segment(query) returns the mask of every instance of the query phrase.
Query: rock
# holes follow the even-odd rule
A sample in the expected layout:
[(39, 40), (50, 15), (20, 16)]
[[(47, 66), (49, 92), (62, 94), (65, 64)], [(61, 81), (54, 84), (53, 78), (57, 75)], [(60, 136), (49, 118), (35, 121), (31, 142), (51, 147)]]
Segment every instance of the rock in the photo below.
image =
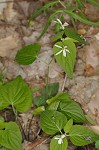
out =
[(95, 36), (96, 40), (99, 40), (99, 31)]
[(0, 40), (0, 56), (2, 57), (9, 56), (11, 52), (11, 50), (15, 49), (18, 45), (17, 46), (16, 40), (13, 36), (9, 36)]
[(0, 61), (0, 71), (3, 67), (3, 65)]
[(4, 7), (5, 9), (7, 6), (7, 5), (6, 1), (8, 0), (2, 0), (3, 3), (0, 3), (0, 20), (3, 19), (4, 19), (3, 14)]
[[(95, 118), (95, 119), (99, 125), (99, 88), (97, 88), (94, 93), (91, 97), (91, 99), (89, 103), (88, 104), (88, 108), (92, 113)], [(99, 83), (99, 82), (98, 81), (98, 83)]]
[[(23, 39), (27, 46), (28, 43), (29, 44), (36, 42), (38, 37), (39, 37), (39, 36), (41, 32), (42, 31), (37, 30), (39, 31), (34, 31), (31, 35), (27, 37), (28, 36), (23, 37)], [(46, 33), (40, 40), (39, 42), (43, 47), (46, 43), (47, 45), (50, 41), (50, 39), (51, 35)]]
[(6, 59), (3, 64), (4, 64), (5, 68), (7, 68), (6, 76), (8, 80), (9, 79), (10, 80), (19, 75), (21, 75), (24, 80), (26, 78), (26, 74), (25, 73), (21, 67), (22, 66), (20, 66), (13, 61), (9, 60)]
[(66, 85), (68, 86), (66, 86), (69, 90), (69, 94), (78, 102), (82, 105), (82, 107), (89, 103), (92, 96), (99, 87), (99, 77), (97, 76), (88, 77), (80, 76), (74, 76), (74, 79), (72, 80), (67, 80)]
[(2, 57), (6, 57), (14, 60), (14, 58), (16, 54), (16, 52), (22, 47), (21, 43), (22, 45), (22, 41), (20, 36), (20, 32), (18, 28), (16, 27), (18, 26), (6, 26), (4, 25), (6, 24), (0, 26), (1, 31), (0, 29), (0, 56)]
[[(21, 8), (21, 12), (22, 10), (24, 14), (27, 18), (27, 16), (30, 17), (28, 12), (30, 3), (30, 1), (18, 1), (19, 7)], [(33, 1), (32, 2), (33, 4)], [(35, 6), (35, 5), (34, 4), (34, 6)]]
[(38, 31), (36, 31), (31, 34), (33, 35), (28, 36), (24, 36), (23, 39), (26, 45), (31, 44), (35, 42), (36, 42), (37, 39), (40, 34)]
[(99, 14), (98, 16), (99, 12), (99, 7), (93, 6), (95, 5), (89, 4), (87, 2), (85, 9), (85, 13), (88, 17), (90, 20), (95, 21), (99, 21)]
[(58, 78), (59, 74), (62, 74), (63, 70), (61, 69), (57, 63), (54, 62), (56, 61), (52, 61), (50, 65), (49, 66), (49, 75), (48, 73), (49, 78), (53, 79)]
[(44, 51), (46, 52), (41, 52), (43, 53), (39, 54), (37, 61), (36, 59), (35, 62), (34, 61), (31, 65), (25, 66), (23, 66), (23, 69), (26, 74), (28, 79), (32, 79), (34, 77), (35, 78), (37, 76), (41, 77), (45, 77), (46, 74), (48, 69), (48, 65), (52, 58), (51, 57), (52, 51)]
[(41, 1), (33, 1), (29, 4), (28, 13), (29, 17), (30, 16), (38, 9), (42, 6), (40, 2)]
[(12, 19), (17, 18), (15, 16), (17, 15), (17, 11), (16, 13), (15, 10), (13, 8), (13, 0), (12, 1), (12, 2), (7, 3), (7, 6), (4, 10), (3, 15), (4, 13), (4, 19), (5, 17), (6, 21), (11, 22)]
[(41, 144), (37, 146), (34, 150), (49, 150), (49, 144), (47, 144), (43, 143), (45, 144)]
[(99, 75), (99, 50), (98, 52), (99, 48), (99, 40), (95, 39), (91, 39), (89, 42), (89, 45), (86, 45), (85, 48), (86, 64), (85, 67), (85, 74), (86, 76), (95, 75)]

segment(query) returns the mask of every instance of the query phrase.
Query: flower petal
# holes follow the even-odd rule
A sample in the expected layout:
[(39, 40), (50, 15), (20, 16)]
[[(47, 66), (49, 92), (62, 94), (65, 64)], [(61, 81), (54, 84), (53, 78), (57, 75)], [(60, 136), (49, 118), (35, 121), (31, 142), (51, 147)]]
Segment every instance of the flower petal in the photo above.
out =
[(62, 23), (60, 19), (57, 19), (57, 20), (60, 24), (61, 26), (62, 24)]
[(63, 56), (66, 57), (66, 50), (63, 50)]
[(63, 49), (62, 48), (62, 47), (56, 44), (55, 43), (55, 47)]
[(63, 142), (62, 138), (61, 137), (58, 141), (58, 144), (62, 144)]
[(71, 52), (67, 49), (64, 50), (69, 53)]
[(64, 27), (69, 25), (66, 21), (63, 25)]
[(56, 137), (53, 139), (59, 140), (61, 138)]
[(62, 135), (61, 136), (62, 139), (66, 137), (65, 136), (64, 134)]
[(56, 56), (60, 54), (60, 52), (61, 54), (63, 50), (61, 50), (55, 54)]

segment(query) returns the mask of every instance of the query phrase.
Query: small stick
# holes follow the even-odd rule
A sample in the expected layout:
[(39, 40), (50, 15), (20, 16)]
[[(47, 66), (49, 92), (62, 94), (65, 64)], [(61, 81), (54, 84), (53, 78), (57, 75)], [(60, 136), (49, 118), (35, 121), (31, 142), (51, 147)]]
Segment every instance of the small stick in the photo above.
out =
[(45, 134), (42, 135), (44, 136), (45, 135), (45, 137), (43, 137), (32, 143), (30, 144), (29, 145), (29, 150), (34, 150), (34, 148), (44, 142), (49, 138), (50, 138), (50, 135)]

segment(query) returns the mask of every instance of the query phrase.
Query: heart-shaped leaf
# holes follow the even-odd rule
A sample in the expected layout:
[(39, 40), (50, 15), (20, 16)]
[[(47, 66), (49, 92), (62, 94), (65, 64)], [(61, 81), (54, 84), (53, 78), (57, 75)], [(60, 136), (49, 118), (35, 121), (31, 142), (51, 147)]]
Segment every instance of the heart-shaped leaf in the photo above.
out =
[(36, 59), (40, 51), (41, 47), (38, 43), (33, 43), (35, 44), (28, 45), (22, 48), (21, 50), (17, 52), (16, 58), (15, 58), (18, 63), (24, 65), (28, 65), (33, 63)]
[(47, 84), (46, 86), (42, 88), (41, 92), (41, 96), (38, 96), (33, 99), (34, 104), (38, 106), (45, 105), (46, 104), (46, 100), (56, 95), (58, 91), (59, 87), (59, 83), (50, 83), (52, 84)]
[(45, 102), (49, 105), (54, 102), (56, 101), (60, 101), (64, 102), (67, 101), (71, 101), (71, 100), (68, 94), (66, 93), (61, 93), (59, 94), (58, 94), (50, 99), (49, 99)]
[(64, 129), (65, 133), (69, 133), (69, 132), (71, 129), (73, 125), (73, 119), (70, 119), (66, 124), (64, 127)]
[(71, 78), (73, 77), (73, 71), (76, 58), (76, 49), (75, 44), (74, 44), (72, 39), (70, 38), (66, 38), (64, 41), (60, 42), (58, 42), (54, 45), (53, 50), (55, 58), (58, 64), (64, 69), (65, 73), (67, 73), (68, 77)]
[(99, 135), (96, 134), (92, 131), (86, 127), (84, 127), (80, 125), (74, 125), (69, 133), (70, 139), (73, 144), (77, 146), (82, 146), (87, 145), (96, 141), (99, 140)]
[(57, 110), (59, 105), (60, 101), (56, 101), (52, 103), (47, 107), (47, 110)]
[[(50, 146), (50, 150), (67, 150), (68, 142), (64, 135), (58, 135), (54, 136), (51, 140)], [(63, 137), (63, 138), (62, 139), (62, 137)]]
[(63, 102), (60, 103), (60, 111), (64, 113), (68, 118), (72, 118), (74, 121), (75, 122), (85, 122), (85, 117), (83, 112), (79, 104), (78, 104), (72, 100), (71, 101)]
[(82, 38), (81, 37), (75, 30), (69, 29), (65, 29), (65, 33), (67, 37), (72, 38), (78, 41), (79, 43), (84, 44), (86, 43), (84, 39)]
[(97, 142), (96, 140), (95, 147), (96, 149), (99, 150), (99, 139)]
[(10, 105), (11, 105), (17, 109), (17, 111), (22, 112), (24, 112), (28, 110), (32, 105), (32, 94), (31, 90), (28, 86), (23, 80), (21, 77), (22, 76), (18, 76), (17, 78), (10, 82), (2, 86), (2, 88), (0, 90), (0, 110), (1, 110), (9, 106)]
[(49, 134), (54, 134), (62, 130), (65, 125), (67, 121), (67, 119), (65, 115), (57, 111), (49, 110), (45, 110), (47, 111), (42, 112), (40, 116), (40, 121), (41, 127), (43, 131)]
[(15, 150), (22, 150), (22, 143), (21, 145), (22, 139), (21, 133), (19, 129), (19, 128), (15, 122), (8, 122), (10, 123), (6, 123), (5, 128), (5, 130), (0, 130), (0, 133), (1, 131), (2, 135), (0, 135), (0, 144), (5, 147), (12, 150), (14, 149)]

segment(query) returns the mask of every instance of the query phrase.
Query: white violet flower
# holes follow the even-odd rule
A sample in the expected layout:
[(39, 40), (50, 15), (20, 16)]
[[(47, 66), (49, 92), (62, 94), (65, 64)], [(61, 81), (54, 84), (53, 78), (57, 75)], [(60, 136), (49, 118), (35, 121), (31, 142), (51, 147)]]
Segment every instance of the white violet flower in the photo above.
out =
[(55, 20), (57, 21), (53, 21), (55, 22), (59, 24), (60, 24), (62, 30), (63, 30), (66, 28), (64, 27), (69, 25), (66, 21), (63, 25), (60, 19)]
[(58, 140), (58, 144), (62, 144), (63, 142), (63, 138), (65, 138), (65, 135), (61, 135), (60, 137), (55, 137), (54, 139)]
[(56, 44), (55, 43), (55, 47), (62, 49), (54, 55), (56, 55), (56, 56), (60, 54), (61, 53), (63, 53), (63, 56), (66, 57), (66, 53), (68, 52), (69, 53), (71, 52), (69, 51), (67, 46), (63, 46), (63, 47)]

